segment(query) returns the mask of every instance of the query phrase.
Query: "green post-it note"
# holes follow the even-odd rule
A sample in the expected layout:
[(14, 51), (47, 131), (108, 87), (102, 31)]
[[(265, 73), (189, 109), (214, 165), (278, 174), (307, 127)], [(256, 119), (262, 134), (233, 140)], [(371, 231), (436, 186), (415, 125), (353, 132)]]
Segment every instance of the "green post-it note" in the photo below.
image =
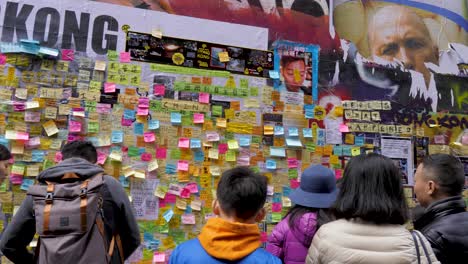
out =
[(108, 50), (107, 55), (109, 61), (118, 61), (119, 55), (117, 51), (113, 50)]
[(288, 171), (288, 175), (289, 179), (297, 179), (298, 177), (298, 173), (297, 169), (289, 169)]
[(248, 83), (248, 79), (242, 78), (240, 80), (240, 88), (248, 88), (249, 84)]
[(257, 166), (253, 167), (250, 167), (252, 170), (253, 171), (256, 173), (260, 173), (260, 168)]
[(254, 97), (258, 96), (259, 88), (257, 87), (250, 87), (250, 96), (256, 96)]
[(170, 152), (170, 158), (174, 160), (179, 160), (181, 156), (181, 152), (180, 149), (172, 149)]
[(219, 105), (213, 105), (212, 108), (212, 116), (214, 116), (221, 117), (223, 113), (223, 107)]
[(182, 117), (182, 126), (191, 126), (193, 123), (193, 114), (184, 114)]
[(150, 110), (153, 111), (161, 111), (162, 109), (162, 105), (161, 101), (157, 100), (150, 100), (149, 107)]
[(307, 142), (306, 145), (306, 150), (310, 152), (315, 152), (316, 148), (316, 145), (315, 144), (311, 142)]
[(148, 260), (152, 260), (154, 252), (153, 251), (153, 250), (148, 249), (144, 248), (143, 251), (143, 260), (147, 261)]
[(225, 132), (224, 137), (225, 135), (225, 140), (231, 140), (235, 139), (235, 137), (234, 133), (230, 132)]
[(128, 149), (128, 156), (131, 157), (135, 157), (139, 156), (139, 148), (134, 146), (130, 146)]
[(99, 131), (99, 122), (94, 122), (90, 121), (88, 124), (88, 133), (98, 133)]
[(228, 150), (226, 154), (226, 161), (228, 162), (232, 162), (236, 161), (236, 151), (234, 150)]
[(99, 81), (90, 81), (89, 86), (89, 91), (96, 92), (100, 92), (101, 88), (101, 84), (103, 84)]
[(260, 144), (262, 140), (262, 137), (260, 136), (252, 136), (252, 143), (255, 144)]
[(46, 159), (45, 159), (43, 163), (43, 167), (42, 170), (44, 170), (53, 166), (54, 166), (54, 162), (50, 160)]
[(281, 213), (272, 213), (272, 222), (277, 223), (281, 221), (282, 217)]

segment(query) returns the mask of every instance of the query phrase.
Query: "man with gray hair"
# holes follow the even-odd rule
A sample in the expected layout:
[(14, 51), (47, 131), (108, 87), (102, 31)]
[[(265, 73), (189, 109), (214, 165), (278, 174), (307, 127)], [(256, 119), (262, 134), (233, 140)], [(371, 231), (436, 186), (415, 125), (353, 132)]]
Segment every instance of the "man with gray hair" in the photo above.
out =
[(414, 70), (422, 73), (426, 82), (426, 86), (430, 82), (431, 74), (424, 64), (426, 62), (431, 62), (438, 65), (438, 48), (431, 38), (429, 30), (423, 20), (414, 11), (407, 7), (398, 5), (389, 5), (378, 9), (369, 22), (368, 35), (368, 40), (371, 53), (374, 60), (378, 57), (390, 61), (398, 60), (402, 63), (406, 69)]

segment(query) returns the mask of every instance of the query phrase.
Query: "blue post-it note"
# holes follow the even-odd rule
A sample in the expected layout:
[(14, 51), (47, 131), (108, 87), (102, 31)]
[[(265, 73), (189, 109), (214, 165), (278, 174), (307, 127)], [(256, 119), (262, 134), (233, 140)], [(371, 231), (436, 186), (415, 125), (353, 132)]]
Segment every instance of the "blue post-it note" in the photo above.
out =
[(296, 127), (292, 127), (288, 128), (288, 135), (292, 137), (296, 137), (299, 136), (298, 128)]
[(160, 125), (160, 121), (158, 120), (150, 120), (148, 123), (148, 129), (150, 130), (154, 130), (159, 129)]
[(20, 189), (26, 191), (28, 190), (30, 186), (34, 185), (34, 179), (23, 178), (23, 179)]
[(172, 218), (174, 214), (173, 210), (171, 209), (167, 211), (163, 214), (163, 218), (167, 221), (165, 222), (170, 222), (170, 221)]
[(174, 164), (166, 164), (166, 173), (169, 174), (175, 174), (177, 171), (177, 166)]
[(311, 138), (313, 137), (313, 133), (311, 128), (303, 128), (303, 137), (306, 138)]
[(143, 135), (144, 133), (144, 124), (142, 123), (134, 123), (134, 133), (137, 135)]
[(136, 117), (136, 112), (135, 110), (125, 109), (124, 110), (124, 115), (123, 113), (124, 119), (130, 120), (134, 120)]
[(274, 134), (275, 136), (279, 136), (284, 135), (284, 127), (282, 126), (275, 126), (274, 129)]
[(358, 146), (363, 146), (365, 142), (364, 141), (364, 136), (355, 136), (355, 145)]
[(43, 162), (44, 160), (45, 155), (44, 151), (38, 150), (33, 150), (31, 154), (32, 156), (31, 161), (34, 162)]
[(337, 145), (339, 146), (334, 146), (333, 149), (333, 154), (337, 156), (342, 156), (343, 154), (343, 146)]
[(286, 157), (286, 152), (284, 148), (272, 147), (270, 147), (270, 156), (277, 157)]
[(274, 70), (270, 70), (269, 73), (270, 78), (274, 79), (278, 79), (280, 78), (279, 73), (279, 72)]
[(287, 137), (286, 140), (286, 145), (289, 147), (302, 147), (302, 143), (298, 137)]
[(201, 148), (201, 140), (199, 139), (191, 139), (190, 142), (190, 148), (195, 149)]
[(269, 159), (267, 159), (266, 162), (266, 168), (272, 170), (276, 169), (277, 168), (277, 164), (275, 160)]
[(182, 120), (182, 117), (181, 113), (173, 112), (171, 114), (171, 123), (174, 124), (181, 124)]
[(239, 145), (242, 147), (246, 147), (250, 146), (251, 142), (251, 137), (249, 136), (240, 136), (239, 139)]
[(204, 161), (204, 152), (200, 150), (201, 151), (195, 151), (194, 154), (194, 161), (196, 162), (200, 162)]
[(123, 142), (123, 138), (124, 136), (123, 131), (112, 131), (111, 138), (111, 142), (114, 143), (121, 143)]
[(343, 146), (343, 156), (352, 156), (352, 147), (350, 146)]

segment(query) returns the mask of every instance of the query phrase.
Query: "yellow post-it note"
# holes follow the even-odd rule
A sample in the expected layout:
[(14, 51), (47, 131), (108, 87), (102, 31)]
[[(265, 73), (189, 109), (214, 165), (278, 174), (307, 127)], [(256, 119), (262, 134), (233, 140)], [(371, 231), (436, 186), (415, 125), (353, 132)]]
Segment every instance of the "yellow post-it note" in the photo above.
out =
[(49, 121), (43, 124), (43, 127), (45, 131), (48, 136), (51, 136), (58, 133), (59, 131), (54, 121), (52, 120)]
[(301, 75), (299, 70), (298, 69), (294, 69), (293, 73), (294, 75), (294, 81), (296, 82), (300, 82), (301, 80)]
[(217, 118), (216, 121), (216, 127), (221, 128), (226, 128), (227, 126), (227, 120), (224, 118)]
[(222, 51), (224, 52), (219, 52), (218, 55), (220, 62), (229, 62), (230, 60), (229, 55), (227, 51)]
[(351, 151), (352, 156), (357, 156), (361, 154), (361, 150), (360, 147), (353, 147)]
[(153, 171), (157, 169), (158, 169), (159, 165), (158, 167), (158, 162), (156, 159), (148, 163), (148, 171)]
[(233, 139), (234, 140), (229, 140), (228, 143), (229, 150), (230, 149), (232, 150), (239, 149), (239, 145), (237, 140)]

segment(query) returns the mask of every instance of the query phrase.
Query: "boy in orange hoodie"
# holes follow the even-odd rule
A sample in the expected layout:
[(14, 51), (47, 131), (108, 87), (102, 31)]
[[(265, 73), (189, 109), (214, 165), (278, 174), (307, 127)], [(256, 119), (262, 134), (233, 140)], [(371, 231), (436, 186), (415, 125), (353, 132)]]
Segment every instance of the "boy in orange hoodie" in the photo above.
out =
[(172, 252), (169, 264), (183, 264), (200, 263), (207, 264), (230, 263), (249, 264), (253, 263), (282, 264), (279, 259), (261, 248), (260, 232), (256, 223), (262, 220), (265, 215), (264, 205), (267, 194), (267, 180), (264, 176), (257, 174), (247, 167), (237, 167), (224, 172), (218, 184), (217, 197), (213, 204), (213, 211), (218, 217), (209, 219), (197, 238), (181, 244)]

